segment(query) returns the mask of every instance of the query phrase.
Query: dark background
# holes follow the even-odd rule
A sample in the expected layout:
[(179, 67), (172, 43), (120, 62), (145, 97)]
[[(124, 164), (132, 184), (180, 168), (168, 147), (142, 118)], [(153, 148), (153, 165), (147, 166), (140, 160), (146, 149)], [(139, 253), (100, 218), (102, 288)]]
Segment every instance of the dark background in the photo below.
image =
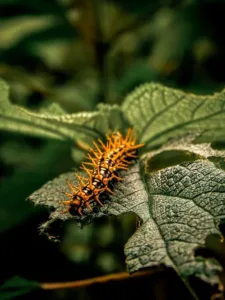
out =
[[(10, 98), (13, 103), (33, 109), (42, 109), (51, 102), (56, 102), (69, 113), (81, 111), (93, 111), (98, 103), (120, 104), (126, 95), (142, 82), (157, 82), (189, 92), (205, 94), (221, 91), (225, 82), (225, 1), (169, 0), (110, 1), (102, 0), (37, 0), (33, 1), (17, 0), (0, 0), (0, 76), (7, 81), (10, 87)], [(125, 270), (125, 258), (123, 252), (123, 246), (135, 230), (136, 218), (131, 214), (118, 218), (103, 218), (81, 230), (73, 224), (65, 225), (62, 243), (54, 243), (38, 233), (38, 226), (48, 218), (48, 211), (35, 207), (25, 199), (47, 181), (79, 164), (79, 160), (72, 161), (70, 144), (20, 135), (0, 131), (0, 284), (15, 275), (40, 282), (71, 281)], [(91, 288), (76, 290), (62, 290), (51, 292), (37, 292), (17, 299), (122, 299), (126, 298), (173, 299), (191, 299), (190, 294), (176, 274), (170, 269), (144, 278), (103, 285), (97, 285)], [(223, 262), (223, 251), (216, 240), (212, 239), (211, 245), (217, 245), (217, 255)], [(199, 282), (198, 289), (204, 290)]]

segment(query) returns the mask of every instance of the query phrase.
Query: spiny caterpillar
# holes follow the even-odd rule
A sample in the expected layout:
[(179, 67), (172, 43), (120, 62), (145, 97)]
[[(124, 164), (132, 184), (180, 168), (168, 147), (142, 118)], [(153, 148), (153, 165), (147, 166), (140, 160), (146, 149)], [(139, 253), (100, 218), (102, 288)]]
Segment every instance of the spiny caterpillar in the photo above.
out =
[[(88, 178), (75, 174), (79, 181), (79, 186), (75, 186), (67, 180), (67, 184), (71, 190), (71, 193), (63, 193), (69, 197), (69, 200), (63, 201), (63, 204), (69, 207), (63, 212), (68, 212), (72, 215), (83, 215), (83, 211), (86, 206), (89, 210), (93, 210), (90, 204), (96, 201), (100, 206), (104, 206), (101, 201), (102, 196), (106, 193), (114, 194), (112, 190), (113, 184), (116, 181), (122, 180), (118, 173), (119, 170), (128, 170), (129, 165), (133, 159), (137, 158), (137, 149), (143, 146), (143, 144), (136, 144), (136, 138), (133, 137), (133, 130), (129, 128), (125, 137), (124, 138), (120, 132), (112, 132), (111, 136), (106, 135), (107, 141), (105, 145), (100, 139), (98, 140), (99, 144), (93, 142), (95, 149), (91, 148), (90, 151), (92, 155), (89, 152), (87, 156), (90, 162), (84, 162), (80, 168), (88, 174)], [(89, 166), (89, 169), (85, 166)]]

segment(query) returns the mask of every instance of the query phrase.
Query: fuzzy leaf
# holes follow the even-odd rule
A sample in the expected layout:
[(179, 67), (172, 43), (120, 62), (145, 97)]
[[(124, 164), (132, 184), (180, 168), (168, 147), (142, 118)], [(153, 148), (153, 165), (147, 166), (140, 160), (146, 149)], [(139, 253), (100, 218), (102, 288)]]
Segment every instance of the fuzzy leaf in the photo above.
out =
[[(73, 216), (70, 214), (62, 211), (65, 211), (65, 207), (62, 202), (66, 197), (63, 192), (71, 192), (65, 181), (69, 180), (73, 185), (79, 185), (78, 181), (73, 172), (68, 172), (61, 175), (48, 182), (39, 189), (30, 195), (29, 199), (36, 205), (41, 205), (46, 207), (52, 211), (48, 221), (44, 223), (40, 226), (40, 232), (47, 234), (48, 238), (56, 240), (58, 237), (59, 232), (54, 232), (54, 235), (51, 231), (51, 225), (58, 221), (58, 220), (63, 221), (71, 220), (72, 219), (76, 221), (79, 226), (91, 223), (93, 219), (101, 217), (106, 213), (104, 211), (105, 209), (107, 214), (107, 205), (100, 209), (100, 207), (95, 204), (93, 206), (93, 211), (91, 212), (86, 208), (85, 213), (82, 217), (78, 216)], [(109, 199), (106, 199), (105, 204), (110, 203)], [(80, 172), (81, 175), (86, 175), (82, 172)]]
[[(221, 269), (218, 263), (210, 259), (205, 259), (194, 256), (194, 250), (200, 247), (204, 247), (206, 237), (211, 234), (220, 234), (218, 227), (221, 219), (225, 217), (225, 172), (217, 168), (212, 162), (198, 160), (194, 162), (188, 162), (161, 170), (153, 174), (145, 175), (143, 189), (138, 193), (135, 191), (130, 198), (131, 203), (138, 205), (144, 194), (148, 201), (135, 212), (142, 218), (144, 222), (125, 246), (126, 262), (131, 273), (145, 267), (155, 266), (162, 264), (172, 267), (184, 278), (193, 275), (197, 276), (213, 284), (219, 279), (215, 276), (215, 272)], [(147, 204), (147, 213), (145, 210)]]
[[(47, 232), (53, 223), (57, 220), (63, 220), (74, 219), (78, 224), (82, 225), (92, 222), (94, 218), (109, 214), (118, 215), (129, 212), (135, 212), (143, 222), (141, 226), (129, 240), (125, 246), (126, 262), (130, 273), (148, 267), (164, 265), (174, 268), (179, 275), (185, 280), (190, 276), (196, 276), (205, 281), (212, 284), (218, 283), (217, 271), (221, 271), (221, 267), (216, 260), (209, 258), (195, 257), (195, 250), (199, 247), (204, 247), (206, 237), (211, 234), (221, 235), (219, 228), (220, 221), (225, 218), (225, 172), (212, 162), (207, 160), (208, 152), (206, 147), (201, 153), (201, 159), (197, 156), (197, 160), (185, 162), (153, 172), (150, 172), (148, 167), (152, 158), (148, 154), (141, 162), (134, 165), (126, 172), (122, 172), (123, 182), (118, 182), (114, 188), (115, 195), (106, 199), (103, 208), (94, 203), (92, 212), (84, 211), (84, 216), (72, 216), (68, 213), (62, 213), (64, 207), (61, 202), (64, 198), (59, 189), (68, 191), (64, 180), (68, 179), (74, 184), (78, 184), (72, 172), (64, 174), (45, 185), (29, 197), (34, 203), (56, 208), (48, 221), (41, 226), (41, 231)], [(219, 155), (225, 155), (222, 151)]]
[[(142, 219), (143, 223), (129, 240), (125, 246), (126, 263), (129, 271), (134, 272), (147, 267), (155, 267), (162, 264), (174, 268), (177, 273), (185, 280), (190, 276), (195, 276), (213, 285), (214, 284), (220, 282), (216, 272), (222, 269), (216, 260), (211, 258), (195, 257), (195, 250), (200, 247), (205, 247), (205, 238), (211, 234), (216, 234), (221, 235), (218, 227), (221, 220), (225, 218), (225, 172), (214, 165), (213, 163), (206, 160), (198, 160), (191, 162), (187, 162), (151, 173), (143, 173), (143, 166), (138, 164), (126, 173), (123, 184), (119, 183), (115, 189), (115, 197), (112, 198), (112, 202), (109, 206), (108, 211), (113, 214), (116, 215), (130, 211), (134, 212)], [(146, 159), (145, 166), (149, 162)]]
[(203, 132), (197, 141), (211, 142), (214, 140), (225, 140), (225, 95), (223, 91), (212, 96), (201, 96), (190, 94), (174, 89), (165, 87), (159, 84), (150, 83), (152, 84), (144, 84), (128, 95), (122, 106), (122, 110), (129, 121), (140, 133), (139, 138), (140, 142), (145, 143), (147, 148), (153, 148), (154, 146), (162, 144), (172, 137), (185, 134), (189, 131), (195, 132), (197, 130)]

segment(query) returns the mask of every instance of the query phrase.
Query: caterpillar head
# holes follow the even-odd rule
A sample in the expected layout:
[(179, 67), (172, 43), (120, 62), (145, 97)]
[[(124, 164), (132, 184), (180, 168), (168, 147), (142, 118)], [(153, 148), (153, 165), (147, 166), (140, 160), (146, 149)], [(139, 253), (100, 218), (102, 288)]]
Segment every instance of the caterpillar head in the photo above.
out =
[(81, 208), (82, 203), (82, 199), (79, 195), (75, 195), (75, 199), (72, 200), (70, 204), (69, 210), (68, 210), (71, 215), (78, 215), (76, 214), (82, 215), (82, 206)]

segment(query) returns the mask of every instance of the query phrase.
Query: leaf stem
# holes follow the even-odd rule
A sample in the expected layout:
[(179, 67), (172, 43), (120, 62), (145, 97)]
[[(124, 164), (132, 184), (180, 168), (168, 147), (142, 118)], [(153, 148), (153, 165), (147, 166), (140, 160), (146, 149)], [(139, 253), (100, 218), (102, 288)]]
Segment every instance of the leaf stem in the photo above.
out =
[(45, 283), (41, 283), (41, 288), (45, 290), (65, 289), (66, 288), (77, 288), (90, 286), (97, 283), (105, 283), (111, 281), (119, 281), (128, 279), (133, 278), (146, 276), (151, 274), (155, 271), (151, 270), (147, 270), (149, 271), (143, 271), (137, 272), (132, 275), (131, 275), (127, 272), (122, 272), (113, 274), (105, 275), (87, 279), (75, 281), (67, 282), (61, 282)]

